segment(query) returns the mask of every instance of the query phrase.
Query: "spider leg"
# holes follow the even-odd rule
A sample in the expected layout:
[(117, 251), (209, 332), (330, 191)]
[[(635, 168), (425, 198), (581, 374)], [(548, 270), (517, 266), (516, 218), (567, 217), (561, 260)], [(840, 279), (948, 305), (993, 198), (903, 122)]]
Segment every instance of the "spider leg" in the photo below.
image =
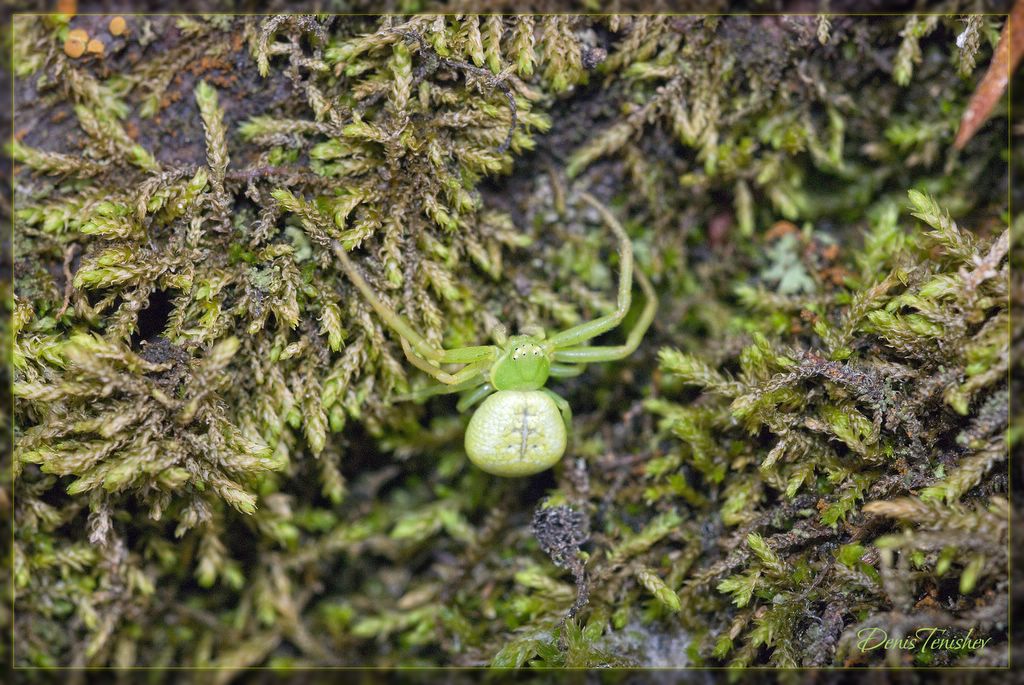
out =
[(581, 198), (596, 209), (601, 215), (606, 224), (619, 240), (620, 270), (616, 308), (612, 313), (578, 325), (557, 333), (547, 340), (548, 349), (562, 348), (578, 345), (610, 330), (618, 325), (629, 311), (631, 304), (631, 295), (633, 276), (633, 254), (631, 241), (623, 228), (607, 208), (587, 193), (581, 193)]
[(657, 307), (656, 295), (650, 282), (642, 272), (637, 271), (636, 276), (647, 300), (643, 310), (627, 336), (626, 342), (622, 345), (614, 346), (586, 346), (565, 348), (556, 350), (553, 354), (553, 359), (557, 362), (566, 362), (580, 364), (618, 360), (630, 355), (635, 351), (653, 320)]
[(456, 406), (457, 411), (461, 413), (467, 410), (481, 400), (495, 391), (493, 387), (488, 381), (460, 399)]
[[(467, 364), (491, 358), (496, 355), (498, 348), (493, 345), (465, 347), (448, 350), (434, 347), (403, 317), (382, 302), (365, 280), (340, 243), (334, 239), (332, 248), (346, 274), (377, 314), (402, 339), (404, 347), (408, 343), (422, 360), (437, 363), (458, 363)], [(431, 374), (436, 375), (425, 368), (410, 356), (410, 360), (418, 367)]]
[(476, 388), (485, 383), (485, 377), (481, 375), (457, 385), (449, 385), (441, 383), (430, 385), (400, 396), (392, 398), (392, 401), (400, 402), (413, 401), (411, 402), (421, 403), (431, 397), (446, 394), (452, 394)]
[(572, 430), (572, 412), (569, 403), (563, 398), (547, 388), (540, 389), (552, 399), (559, 410), (561, 414), (566, 428), (567, 434), (571, 434)]
[[(483, 348), (488, 352), (484, 357), (479, 351), (475, 353), (475, 360), (466, 364), (463, 368), (453, 373), (449, 373), (416, 354), (409, 343), (405, 338), (401, 338), (401, 343), (407, 359), (415, 366), (442, 383), (448, 385), (458, 385), (484, 373), (491, 363), (491, 348)], [(476, 348), (457, 348), (454, 352), (478, 349)]]
[(549, 376), (557, 378), (564, 378), (579, 376), (585, 369), (584, 365), (554, 363), (550, 365), (549, 372)]

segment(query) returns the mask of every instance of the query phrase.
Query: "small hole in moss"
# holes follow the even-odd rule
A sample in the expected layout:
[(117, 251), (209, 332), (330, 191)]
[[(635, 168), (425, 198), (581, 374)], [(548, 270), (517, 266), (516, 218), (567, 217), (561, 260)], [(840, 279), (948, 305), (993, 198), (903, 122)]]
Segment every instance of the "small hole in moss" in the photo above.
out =
[(149, 306), (139, 312), (137, 324), (137, 331), (131, 336), (132, 347), (136, 347), (144, 340), (149, 340), (163, 333), (167, 325), (170, 314), (173, 308), (170, 294), (163, 290), (156, 290), (149, 296)]

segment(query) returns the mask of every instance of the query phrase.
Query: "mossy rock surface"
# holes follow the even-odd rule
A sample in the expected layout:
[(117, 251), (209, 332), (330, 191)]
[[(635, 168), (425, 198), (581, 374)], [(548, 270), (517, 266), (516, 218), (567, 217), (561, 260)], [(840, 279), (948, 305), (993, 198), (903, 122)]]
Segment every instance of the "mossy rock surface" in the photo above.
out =
[[(951, 149), (960, 119), (992, 56), (1004, 19), (955, 2), (946, 16), (229, 16), (127, 16), (127, 33), (113, 37), (108, 14), (14, 18), (14, 225), (4, 338), (11, 342), (13, 481), (0, 490), (0, 504), (13, 513), (14, 613), (0, 618), (14, 633), (14, 663), (23, 666), (186, 666), (222, 668), (222, 680), (249, 666), (994, 666), (1007, 664), (1008, 452), (1020, 438), (1010, 427), (1008, 374), (1022, 316), (1010, 316), (1011, 261), (1020, 261), (1020, 216), (1009, 215), (1006, 100), (962, 152)], [(634, 354), (548, 383), (574, 410), (567, 455), (555, 468), (527, 478), (494, 478), (467, 461), (462, 440), (470, 415), (448, 394), (418, 404), (400, 399), (430, 384), (327, 246), (337, 240), (385, 306), (402, 313), (432, 346), (488, 345), (496, 325), (554, 332), (613, 311), (619, 263), (614, 241), (582, 192), (606, 204), (632, 238), (636, 266), (656, 287), (659, 313)], [(935, 627), (988, 642), (871, 648), (866, 641)], [(63, 44), (74, 28), (104, 42), (104, 56), (70, 57)], [(625, 329), (641, 314), (639, 287)], [(622, 344), (619, 328), (593, 342)]]

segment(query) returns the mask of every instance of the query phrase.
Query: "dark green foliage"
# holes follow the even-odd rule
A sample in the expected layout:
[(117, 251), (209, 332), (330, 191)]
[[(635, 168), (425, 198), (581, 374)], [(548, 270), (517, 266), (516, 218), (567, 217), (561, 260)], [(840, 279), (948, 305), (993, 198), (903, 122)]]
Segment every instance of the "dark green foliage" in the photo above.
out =
[[(129, 17), (129, 34), (108, 44), (104, 59), (70, 59), (61, 48), (69, 28), (103, 31), (105, 16), (16, 18), (15, 284), (5, 336), (13, 339), (15, 656), (19, 665), (216, 666), (223, 682), (246, 666), (374, 665), (645, 666), (1005, 663), (1009, 326), (1007, 253), (1019, 252), (1006, 229), (1005, 122), (993, 121), (959, 157), (947, 152), (960, 115), (1001, 24), (999, 17), (394, 16)], [(637, 264), (659, 289), (659, 317), (634, 356), (557, 383), (576, 415), (570, 451), (557, 469), (530, 479), (496, 479), (468, 465), (461, 444), (466, 421), (447, 396), (420, 407), (395, 398), (426, 382), (321, 244), (339, 239), (382, 298), (439, 346), (485, 344), (496, 322), (556, 330), (612, 310), (615, 266), (600, 219), (578, 200), (583, 189), (610, 205), (634, 240)], [(986, 651), (921, 655), (856, 651), (856, 632), (865, 626), (905, 631), (937, 622), (994, 637)]]
[[(925, 614), (914, 614), (912, 603), (959, 576), (959, 598), (946, 608), (955, 616), (970, 610), (984, 632), (997, 630), (1006, 609), (1006, 500), (977, 485), (1005, 461), (1007, 338), (1008, 230), (985, 242), (960, 228), (926, 194), (910, 192), (911, 211), (934, 230), (896, 239), (882, 219), (865, 238), (876, 257), (863, 254), (859, 268), (823, 298), (792, 303), (803, 321), (780, 336), (770, 313), (753, 312), (744, 325), (753, 339), (720, 362), (739, 371), (724, 377), (698, 358), (668, 347), (661, 352), (662, 369), (683, 383), (704, 388), (706, 393), (688, 406), (651, 399), (647, 407), (663, 417), (660, 430), (683, 439), (675, 468), (649, 472), (655, 487), (678, 474), (699, 473), (695, 487), (715, 502), (723, 525), (744, 536), (742, 554), (713, 567), (686, 586), (684, 594), (704, 592), (719, 577), (716, 587), (747, 617), (713, 653), (736, 664), (751, 664), (765, 646), (771, 663), (781, 666), (813, 663), (812, 644), (798, 639), (824, 609), (847, 611), (840, 647), (848, 647), (862, 624), (858, 611), (880, 600), (893, 605), (892, 625), (929, 625)], [(913, 524), (900, 534), (870, 539), (871, 513)], [(911, 578), (893, 566), (892, 548), (913, 559), (918, 572)], [(879, 566), (865, 562), (868, 541), (881, 551)], [(971, 594), (988, 592), (983, 613)], [(845, 597), (839, 606), (826, 606), (837, 596)], [(841, 648), (839, 658), (857, 658)], [(803, 607), (796, 616), (787, 604)], [(977, 415), (969, 424), (960, 416)]]

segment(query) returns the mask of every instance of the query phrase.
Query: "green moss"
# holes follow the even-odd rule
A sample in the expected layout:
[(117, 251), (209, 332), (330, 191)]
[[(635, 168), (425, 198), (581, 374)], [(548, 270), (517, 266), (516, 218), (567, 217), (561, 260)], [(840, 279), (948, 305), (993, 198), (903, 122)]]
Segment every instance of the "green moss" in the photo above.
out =
[[(14, 292), (9, 296), (14, 425), (16, 662), (23, 665), (209, 666), (462, 665), (583, 667), (645, 665), (837, 665), (881, 662), (976, 665), (1005, 663), (1008, 376), (1010, 367), (1009, 258), (1019, 251), (1006, 228), (1006, 121), (993, 120), (959, 156), (946, 151), (1001, 21), (998, 17), (388, 16), (130, 17), (127, 37), (110, 41), (104, 62), (68, 59), (61, 32), (101, 21), (20, 16), (14, 44), (17, 110)], [(438, 346), (485, 344), (496, 324), (557, 330), (613, 310), (615, 262), (599, 217), (578, 200), (583, 189), (601, 198), (629, 230), (638, 264), (660, 293), (658, 318), (634, 356), (558, 382), (575, 415), (569, 455), (554, 470), (529, 479), (496, 479), (468, 465), (461, 442), (466, 421), (449, 397), (416, 406), (398, 398), (428, 384), (321, 243), (340, 240), (380, 297)], [(994, 638), (986, 651), (861, 652), (855, 636), (865, 626), (900, 631), (934, 624), (937, 605), (945, 620)]]

